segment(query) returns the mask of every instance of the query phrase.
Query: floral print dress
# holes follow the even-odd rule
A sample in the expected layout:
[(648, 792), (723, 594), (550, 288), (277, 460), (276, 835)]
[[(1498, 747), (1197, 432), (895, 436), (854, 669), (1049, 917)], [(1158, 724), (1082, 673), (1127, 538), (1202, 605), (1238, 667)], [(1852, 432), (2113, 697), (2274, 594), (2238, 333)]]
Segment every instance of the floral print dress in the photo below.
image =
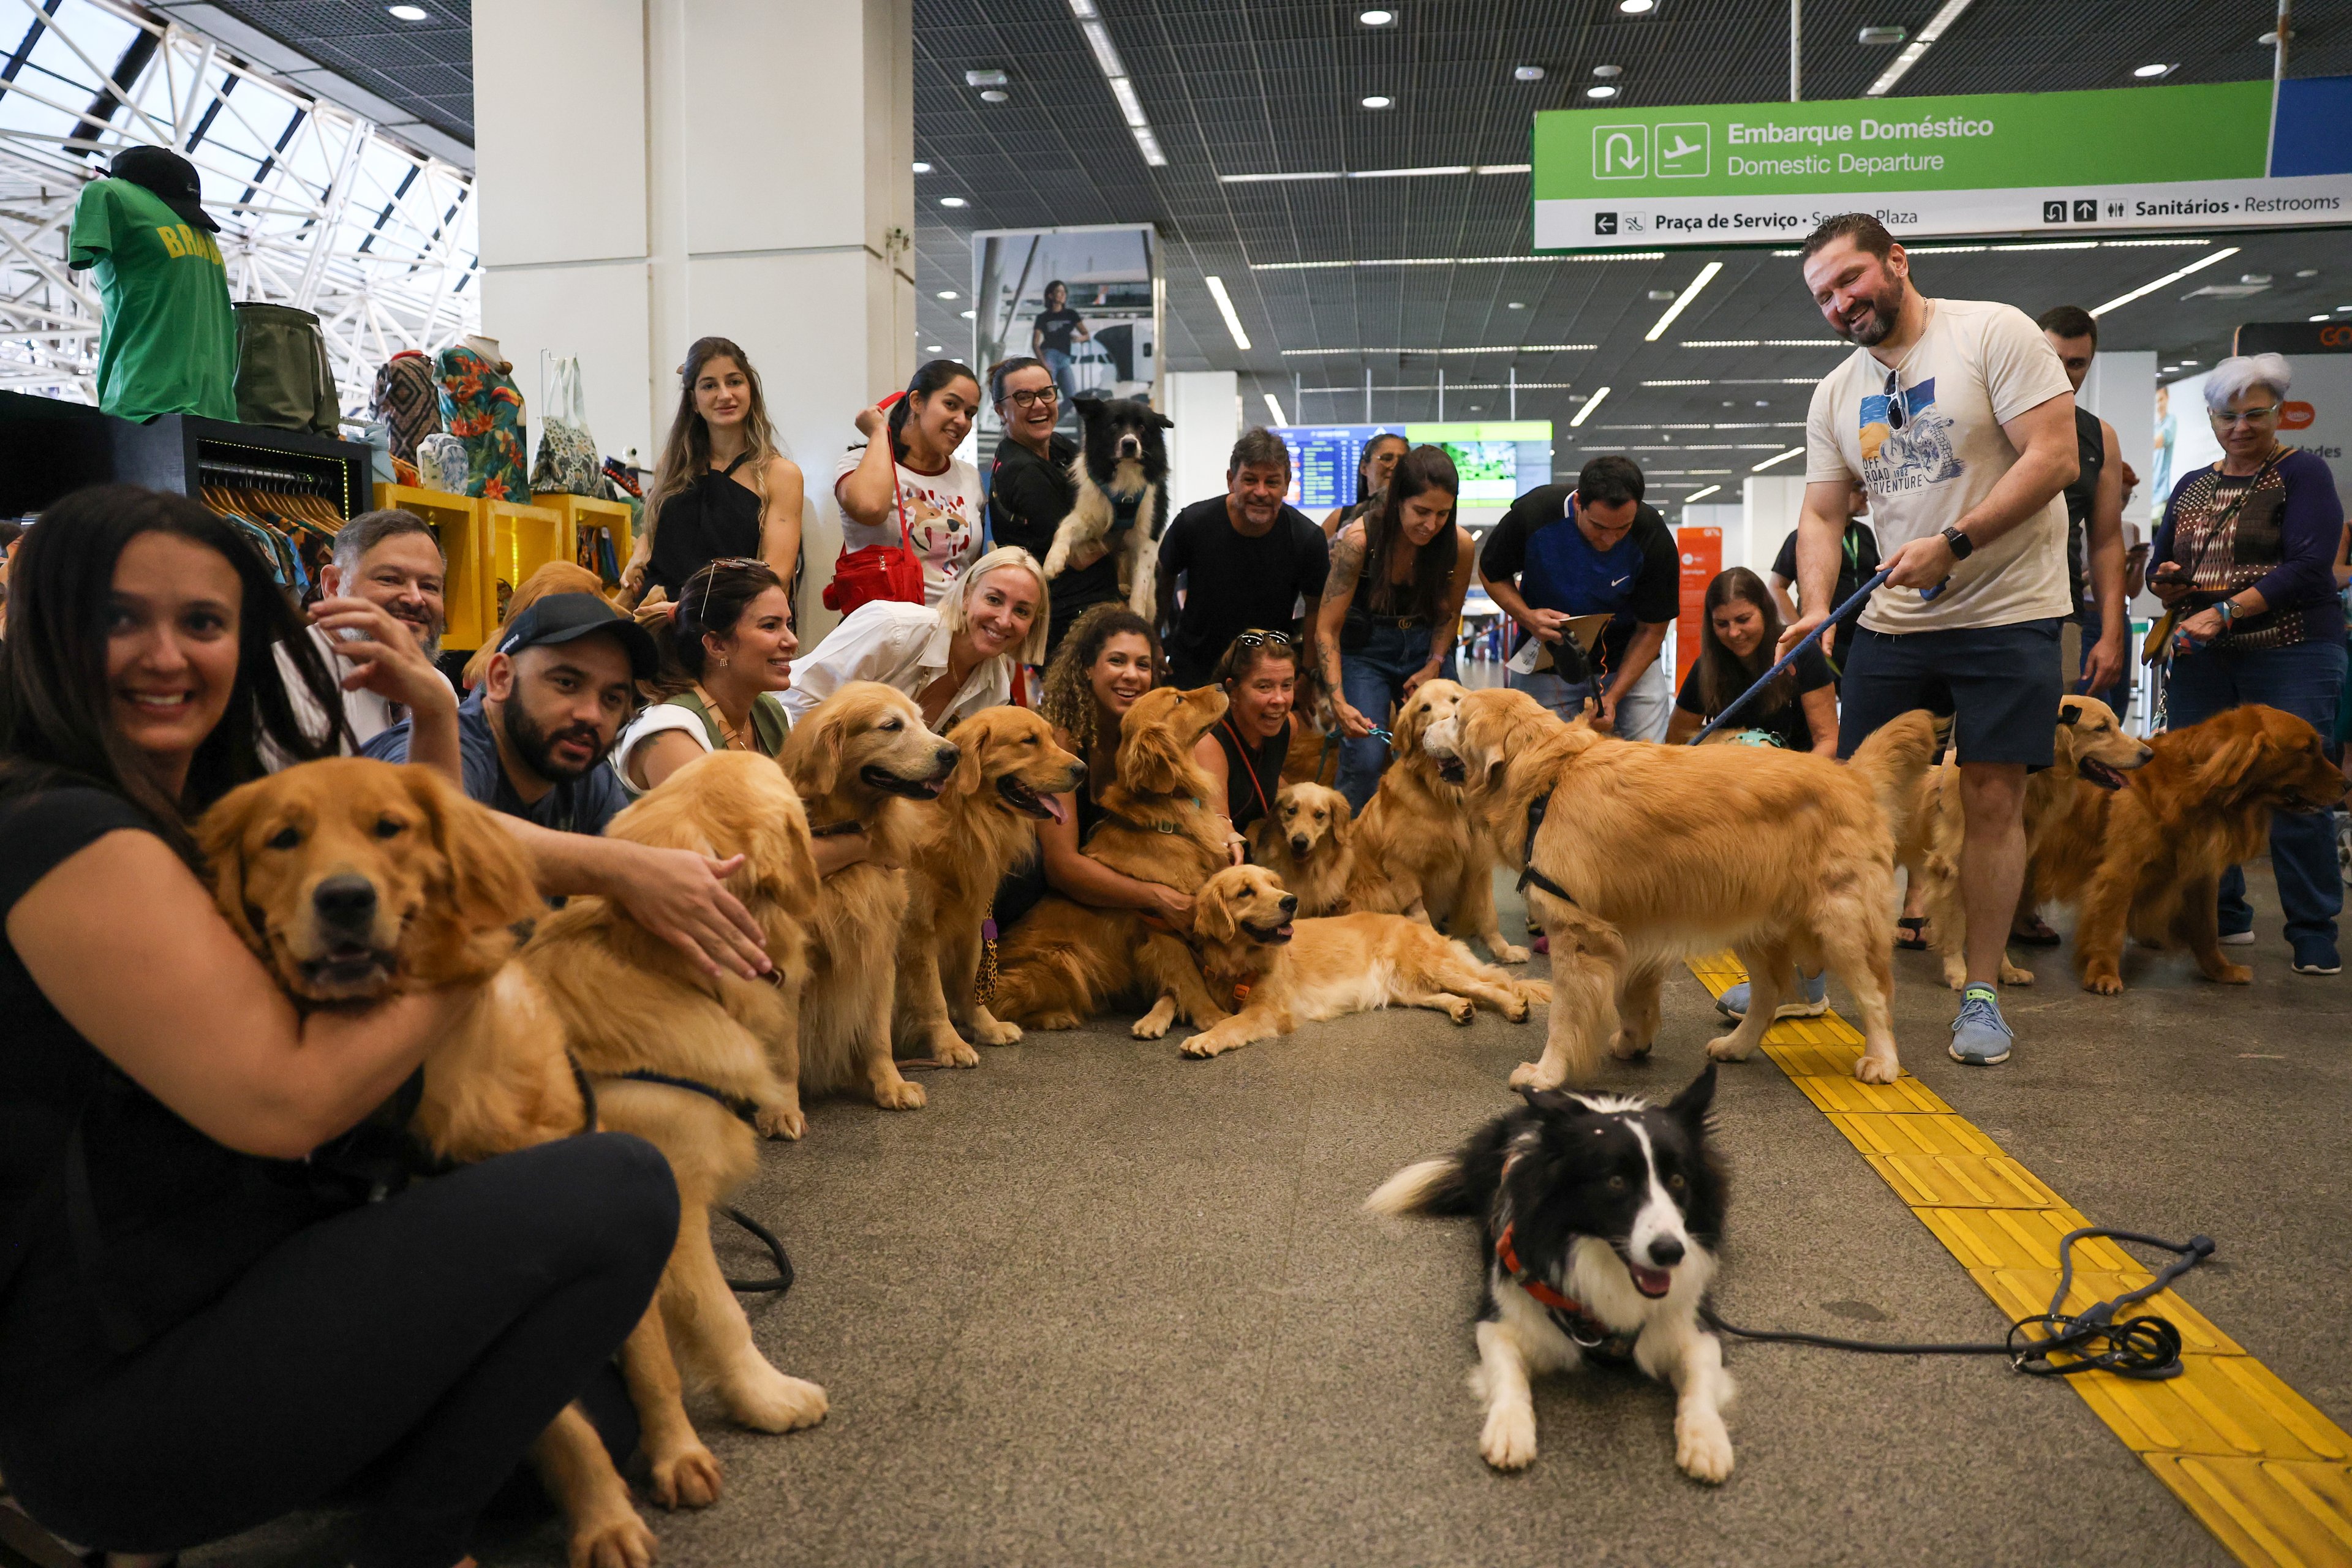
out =
[(526, 474), (524, 402), (510, 375), (512, 365), (505, 361), (493, 363), (462, 343), (441, 351), (435, 363), (440, 413), (447, 432), (461, 440), (467, 457), (467, 496), (528, 503), (530, 498)]

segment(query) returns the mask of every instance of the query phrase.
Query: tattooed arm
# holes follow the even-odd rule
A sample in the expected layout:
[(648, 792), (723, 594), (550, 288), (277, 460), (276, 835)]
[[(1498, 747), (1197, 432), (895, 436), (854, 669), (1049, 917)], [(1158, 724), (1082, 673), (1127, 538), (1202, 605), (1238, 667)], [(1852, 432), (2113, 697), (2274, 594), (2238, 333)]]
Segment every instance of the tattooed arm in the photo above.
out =
[(1344, 734), (1359, 738), (1370, 735), (1374, 724), (1346, 700), (1342, 680), (1341, 628), (1364, 570), (1365, 528), (1360, 521), (1345, 526), (1331, 543), (1329, 570), (1317, 617), (1317, 665), (1331, 695), (1334, 714)]

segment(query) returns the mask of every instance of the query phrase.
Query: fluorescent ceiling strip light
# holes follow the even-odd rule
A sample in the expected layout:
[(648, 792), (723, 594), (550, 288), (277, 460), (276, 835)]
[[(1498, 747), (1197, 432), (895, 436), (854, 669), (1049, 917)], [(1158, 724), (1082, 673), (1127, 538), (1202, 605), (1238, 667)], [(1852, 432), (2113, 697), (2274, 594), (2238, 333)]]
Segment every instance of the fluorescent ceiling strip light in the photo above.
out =
[(1715, 349), (1769, 347), (1826, 347), (1845, 348), (1853, 346), (1841, 340), (1684, 340), (1679, 346), (1696, 349)]
[(2080, 241), (2038, 242), (1996, 244), (1989, 247), (1997, 252), (2013, 252), (2055, 250), (2079, 250), (2097, 247), (2100, 242), (2094, 240)]
[(1865, 96), (1881, 96), (1891, 90), (1927, 51), (1969, 9), (1971, 0), (1947, 0), (1895, 60), (1865, 91)]
[(1790, 458), (1802, 455), (1806, 449), (1802, 445), (1783, 451), (1753, 466), (1750, 472), (1760, 472)]
[(1711, 381), (1702, 379), (1698, 380), (1648, 380), (1639, 383), (1643, 387), (1701, 386), (1712, 384)]
[(2204, 268), (2238, 254), (2240, 247), (2227, 247), (2210, 253), (2091, 310), (2089, 313), (2095, 318), (2164, 288)]
[(1149, 121), (1132, 82), (1094, 0), (1069, 0), (1070, 10), (1084, 34), (1141, 155), (1149, 167), (1165, 167), (1169, 162)]
[(1608, 395), (1612, 388), (1604, 385), (1594, 392), (1569, 423), (1570, 428), (1580, 427)]
[(1130, 81), (1123, 76), (1108, 78), (1114, 97), (1128, 125), (1131, 128), (1148, 127), (1149, 122)]
[(1685, 504), (1697, 501), (1706, 496), (1716, 493), (1723, 488), (1719, 483), (1709, 485), (1687, 497), (1684, 498)]
[(1504, 345), (1465, 347), (1423, 348), (1400, 347), (1300, 349), (1281, 351), (1283, 357), (1309, 357), (1340, 355), (1447, 355), (1528, 353), (1593, 351), (1597, 344), (1563, 343), (1548, 345)]
[(1105, 26), (1097, 19), (1081, 19), (1081, 30), (1092, 48), (1102, 74), (1108, 79), (1124, 79), (1128, 74)]
[(1250, 264), (1253, 270), (1315, 270), (1356, 268), (1484, 265), (1538, 262), (1659, 260), (1664, 258), (1663, 250), (1603, 254), (1534, 255), (1486, 257), (1343, 259)]
[(1278, 426), (1287, 426), (1290, 422), (1274, 394), (1265, 393), (1264, 399), (1272, 415), (1275, 424)]
[(1252, 346), (1221, 277), (1207, 274), (1203, 279), (1236, 345), (1244, 351), (1249, 351)]
[(1696, 297), (1723, 268), (1720, 261), (1710, 261), (1673, 301), (1645, 335), (1644, 342), (1656, 342), (1679, 316)]
[(1220, 183), (1244, 184), (1438, 176), (1513, 174), (1531, 173), (1531, 163), (1455, 165), (1349, 171), (1321, 171), (1230, 174), (1218, 175)]

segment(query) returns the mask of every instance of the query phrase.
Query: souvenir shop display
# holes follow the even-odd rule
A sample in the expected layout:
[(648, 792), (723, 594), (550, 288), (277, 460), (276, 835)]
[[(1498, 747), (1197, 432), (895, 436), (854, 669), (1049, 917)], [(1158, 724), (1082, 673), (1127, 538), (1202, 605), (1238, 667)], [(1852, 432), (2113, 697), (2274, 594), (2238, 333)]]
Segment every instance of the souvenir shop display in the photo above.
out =
[(597, 447), (587, 427), (578, 359), (567, 356), (554, 359), (550, 366), (546, 405), (542, 410), (540, 442), (529, 486), (532, 494), (567, 493), (598, 499), (610, 499), (612, 492), (604, 479)]
[(415, 465), (421, 488), (458, 495), (467, 494), (468, 462), (465, 445), (456, 437), (437, 431), (424, 437), (417, 445)]
[(370, 405), (371, 413), (390, 426), (394, 458), (416, 462), (418, 444), (427, 437), (443, 432), (438, 387), (432, 359), (419, 351), (408, 350), (395, 354), (379, 370), (374, 380)]
[(208, 508), (234, 524), (269, 565), (278, 583), (299, 599), (309, 600), (345, 518), (320, 475), (258, 458), (252, 461), (211, 461), (203, 466), (199, 497)]
[(222, 420), (236, 420), (237, 330), (230, 300), (225, 260), (213, 237), (220, 226), (202, 208), (197, 172), (187, 160), (160, 147), (132, 147), (115, 156), (110, 176), (88, 183), (76, 200), (68, 248), (68, 267), (92, 272), (103, 308), (97, 379), (100, 409), (131, 420), (183, 412)]
[(467, 474), (461, 494), (528, 504), (530, 492), (527, 481), (524, 402), (511, 377), (512, 366), (499, 353), (496, 341), (470, 333), (455, 345), (441, 351), (435, 362), (442, 419), (449, 434), (464, 444)]
[(236, 417), (243, 423), (283, 429), (305, 429), (331, 437), (338, 433), (341, 416), (340, 398), (318, 315), (292, 306), (247, 300), (234, 306), (237, 339)]

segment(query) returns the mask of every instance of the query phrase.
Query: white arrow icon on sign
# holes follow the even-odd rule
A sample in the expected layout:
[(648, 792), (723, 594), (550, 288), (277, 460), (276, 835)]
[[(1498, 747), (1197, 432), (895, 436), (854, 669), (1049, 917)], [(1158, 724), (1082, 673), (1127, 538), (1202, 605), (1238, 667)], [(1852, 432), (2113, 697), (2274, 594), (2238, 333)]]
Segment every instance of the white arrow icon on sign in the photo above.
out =
[(1612, 168), (1638, 167), (1643, 161), (1643, 154), (1636, 150), (1633, 137), (1622, 132), (1611, 134), (1605, 146), (1604, 162), (1606, 166)]

